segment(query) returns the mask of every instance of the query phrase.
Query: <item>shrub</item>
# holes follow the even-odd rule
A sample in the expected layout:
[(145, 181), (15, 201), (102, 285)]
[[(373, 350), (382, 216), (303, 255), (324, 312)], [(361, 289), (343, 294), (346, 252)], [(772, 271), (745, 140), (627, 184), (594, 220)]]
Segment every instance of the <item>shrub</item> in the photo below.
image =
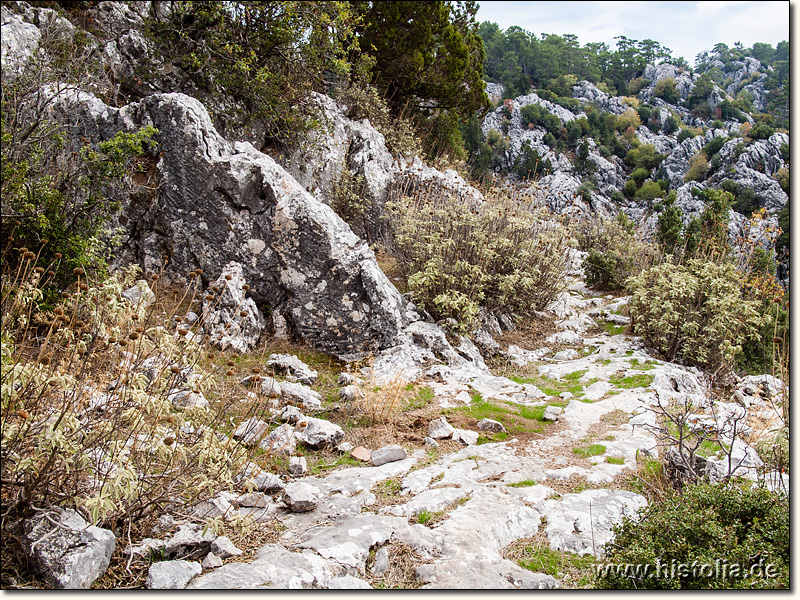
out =
[(668, 360), (701, 366), (713, 370), (730, 363), (742, 349), (742, 343), (756, 332), (761, 323), (756, 302), (744, 300), (742, 296), (742, 276), (731, 263), (719, 264), (690, 258), (685, 264), (676, 264), (668, 257), (667, 262), (654, 266), (628, 281), (632, 296), (630, 306), (631, 320), (634, 333), (641, 336)]
[(619, 131), (625, 131), (632, 127), (634, 130), (641, 126), (641, 121), (638, 114), (634, 108), (629, 108), (616, 118), (616, 129)]
[(535, 126), (539, 125), (543, 109), (537, 104), (530, 104), (521, 107), (520, 112), (521, 120), (523, 127), (527, 127), (531, 125)]
[(664, 196), (664, 192), (658, 182), (650, 181), (646, 181), (642, 186), (635, 194), (635, 198), (640, 201), (651, 202), (657, 198), (660, 198)]
[(619, 213), (617, 218), (587, 222), (575, 226), (575, 235), (580, 249), (589, 253), (584, 260), (583, 267), (587, 284), (598, 289), (615, 291), (624, 289), (626, 279), (650, 265), (655, 256), (654, 248), (637, 237), (635, 228), (624, 213)]
[(787, 194), (789, 194), (790, 187), (789, 185), (790, 181), (789, 170), (785, 168), (781, 168), (775, 173), (774, 177), (779, 184), (782, 190)]
[(683, 128), (679, 133), (677, 137), (677, 142), (681, 144), (684, 140), (695, 137), (691, 130), (687, 129), (689, 128)]
[(632, 180), (637, 184), (637, 189), (650, 175), (650, 170), (645, 167), (638, 167), (631, 173), (630, 178)]
[(722, 136), (717, 136), (702, 148), (702, 150), (708, 158), (713, 157), (722, 147), (729, 138)]
[[(101, 96), (110, 88), (95, 53), (76, 36), (66, 41), (43, 26), (40, 51), (11, 77), (6, 78), (5, 67), (0, 106), (2, 115), (0, 141), (2, 173), (0, 180), (2, 203), (2, 236), (4, 249), (11, 240), (16, 247), (38, 247), (41, 264), (64, 267), (56, 270), (59, 283), (65, 284), (61, 274), (76, 268), (101, 272), (105, 269), (116, 234), (108, 227), (120, 206), (119, 201), (124, 194), (138, 192), (147, 188), (133, 182), (133, 174), (143, 175), (148, 185), (154, 187), (154, 161), (146, 153), (157, 130), (149, 125), (133, 133), (122, 132), (98, 143), (79, 139), (74, 132), (74, 114), (54, 98), (67, 95), (76, 88), (93, 91)], [(17, 256), (8, 252), (2, 259), (12, 269), (18, 265)]]
[(656, 239), (665, 254), (673, 254), (682, 242), (682, 231), (683, 227), (682, 218), (682, 212), (675, 204), (677, 197), (676, 191), (671, 191), (668, 195), (663, 208), (659, 215), (657, 224), (656, 235)]
[(674, 117), (671, 114), (664, 122), (662, 129), (665, 134), (669, 135), (678, 129), (678, 123)]
[(648, 169), (653, 169), (664, 159), (665, 155), (659, 154), (653, 144), (643, 144), (638, 147), (631, 149), (626, 156), (625, 163), (632, 167), (642, 167)]
[(706, 155), (701, 151), (694, 156), (690, 163), (690, 167), (684, 177), (684, 182), (695, 181), (704, 181), (709, 171), (710, 167)]
[[(698, 484), (686, 488), (683, 492), (655, 502), (634, 517), (626, 517), (613, 530), (614, 540), (606, 546), (606, 560), (610, 563), (641, 566), (642, 571), (637, 574), (598, 569), (597, 587), (604, 589), (756, 589), (789, 588), (789, 505), (787, 496), (756, 487), (747, 489), (731, 484)], [(686, 565), (685, 571), (672, 570), (672, 565)], [(642, 569), (649, 566), (649, 571), (645, 576)], [(773, 566), (766, 572), (767, 564)]]
[(469, 201), (439, 193), (424, 192), (412, 197), (403, 197), (387, 204), (393, 224), (395, 250), (401, 266), (400, 276), (405, 278), (416, 302), (438, 319), (452, 318), (464, 326), (477, 315), (480, 306), (489, 310), (522, 314), (543, 309), (558, 293), (564, 285), (563, 275), (569, 243), (564, 228), (544, 212), (532, 212), (509, 198), (496, 195), (481, 205), (470, 205)]
[(755, 140), (766, 139), (775, 133), (775, 128), (764, 122), (760, 122), (755, 124), (752, 128), (749, 133), (749, 137)]
[(356, 82), (337, 90), (336, 99), (348, 107), (348, 118), (358, 120), (367, 118), (376, 130), (383, 134), (386, 142), (387, 148), (394, 156), (403, 156), (410, 157), (423, 154), (423, 148), (418, 136), (414, 125), (410, 119), (393, 114), (387, 102), (376, 87), (367, 85), (360, 82)]
[(662, 99), (670, 104), (677, 104), (680, 100), (680, 95), (676, 87), (675, 81), (672, 77), (667, 77), (659, 80), (655, 85), (653, 94), (657, 97)]
[(552, 164), (549, 159), (540, 157), (538, 151), (532, 148), (529, 141), (527, 139), (521, 147), (520, 152), (515, 161), (514, 168), (517, 175), (523, 179), (533, 177), (542, 173), (548, 173), (552, 171)]

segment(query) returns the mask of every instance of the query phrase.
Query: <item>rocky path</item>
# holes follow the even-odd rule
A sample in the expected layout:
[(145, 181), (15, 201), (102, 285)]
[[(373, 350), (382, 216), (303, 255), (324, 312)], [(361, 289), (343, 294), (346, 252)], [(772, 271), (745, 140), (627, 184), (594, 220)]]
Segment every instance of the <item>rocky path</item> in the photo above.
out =
[[(302, 477), (287, 485), (282, 498), (266, 499), (256, 507), (238, 507), (240, 513), (261, 520), (277, 518), (285, 528), (279, 543), (264, 546), (252, 562), (230, 563), (192, 578), (188, 588), (367, 588), (398, 567), (391, 562), (412, 559), (415, 580), (424, 587), (448, 589), (503, 588), (538, 589), (560, 587), (561, 583), (550, 575), (528, 571), (503, 558), (503, 549), (516, 540), (544, 532), (553, 550), (600, 556), (613, 524), (647, 504), (644, 496), (620, 489), (620, 478), (637, 465), (637, 455), (658, 456), (658, 446), (651, 428), (656, 422), (655, 404), (690, 398), (700, 405), (707, 395), (707, 382), (697, 370), (657, 361), (643, 350), (637, 339), (621, 334), (586, 335), (600, 323), (624, 324), (627, 318), (617, 313), (626, 300), (593, 295), (578, 281), (552, 305), (560, 330), (547, 341), (565, 350), (509, 348), (512, 358), (522, 364), (536, 359), (540, 376), (555, 380), (573, 379), (581, 384), (581, 392), (548, 396), (533, 385), (442, 366), (435, 369), (436, 378), (427, 381), (443, 408), (471, 402), (468, 390), (490, 401), (552, 407), (546, 412), (558, 421), (534, 439), (511, 437), (501, 442), (470, 445), (432, 461), (425, 450), (380, 466), (341, 469), (323, 478)], [(747, 377), (739, 392), (756, 410), (776, 380)], [(761, 465), (753, 450), (743, 444), (739, 465), (744, 473)], [(379, 488), (396, 486), (394, 499), (377, 498)]]

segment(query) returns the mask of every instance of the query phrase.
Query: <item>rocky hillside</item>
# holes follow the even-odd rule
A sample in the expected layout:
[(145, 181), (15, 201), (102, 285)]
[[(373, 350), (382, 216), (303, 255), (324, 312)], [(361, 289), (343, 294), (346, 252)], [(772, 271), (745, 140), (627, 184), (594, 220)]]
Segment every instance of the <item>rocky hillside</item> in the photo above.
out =
[[(482, 123), (483, 138), (492, 145), (496, 173), (539, 172), (532, 194), (543, 196), (552, 210), (587, 215), (598, 213), (612, 215), (622, 211), (651, 231), (669, 193), (673, 191), (686, 223), (704, 210), (704, 203), (696, 197), (699, 189), (720, 188), (732, 191), (737, 198), (730, 228), (730, 239), (741, 237), (752, 212), (764, 207), (769, 214), (761, 224), (763, 228), (778, 228), (778, 213), (788, 206), (789, 135), (754, 122), (751, 116), (741, 113), (734, 117), (709, 119), (694, 116), (684, 105), (695, 92), (698, 75), (693, 76), (669, 64), (648, 65), (642, 79), (648, 82), (635, 97), (611, 97), (586, 80), (574, 86), (570, 108), (562, 107), (549, 91), (540, 96), (535, 92), (503, 102)], [(732, 98), (715, 84), (704, 100), (713, 111)], [(672, 104), (654, 95), (655, 88), (663, 81), (673, 82), (679, 98)], [(563, 127), (576, 130), (567, 144), (555, 139)], [(734, 81), (741, 81), (753, 66), (750, 62), (732, 74)], [(489, 90), (499, 97), (503, 87), (496, 85)], [(761, 79), (747, 85), (757, 88)], [(530, 107), (538, 109), (532, 120)], [(606, 123), (611, 123), (611, 143), (608, 130)]]
[[(503, 183), (479, 190), (459, 174), (398, 151), (396, 131), (382, 132), (346, 104), (316, 90), (303, 99), (318, 127), (298, 130), (294, 144), (275, 140), (269, 119), (234, 120), (246, 107), (229, 88), (199, 85), (198, 71), (165, 60), (147, 31), (147, 19), (171, 14), (172, 3), (96, 3), (67, 12), (22, 2), (2, 4), (4, 208), (2, 337), (3, 495), (3, 587), (197, 589), (360, 589), (389, 587), (443, 589), (543, 589), (618, 585), (594, 568), (618, 558), (614, 525), (646, 531), (642, 508), (656, 512), (698, 481), (720, 486), (759, 504), (742, 518), (768, 510), (769, 530), (729, 545), (779, 566), (779, 575), (737, 580), (736, 585), (788, 586), (788, 383), (770, 374), (734, 373), (733, 356), (770, 326), (759, 297), (741, 291), (763, 280), (730, 264), (651, 260), (647, 269), (683, 269), (671, 278), (693, 291), (690, 311), (668, 347), (652, 331), (643, 292), (603, 286), (577, 239), (617, 222), (611, 242), (598, 233), (595, 246), (648, 258), (659, 249), (626, 220), (605, 220), (625, 212), (646, 232), (659, 228), (657, 214), (677, 205), (682, 219), (712, 218), (713, 198), (693, 189), (730, 188), (736, 200), (766, 209), (751, 246), (769, 239), (788, 200), (788, 135), (749, 117), (701, 120), (684, 109), (699, 81), (670, 65), (648, 66), (637, 98), (611, 97), (586, 81), (575, 85), (572, 100), (535, 92), (507, 101), (484, 119), (481, 132)], [(423, 257), (424, 269), (401, 276), (414, 257), (398, 249), (459, 248), (452, 260)], [(786, 333), (775, 333), (770, 356), (779, 370), (788, 362)], [(698, 247), (727, 257), (713, 221)], [(398, 222), (398, 207), (409, 201), (432, 220)], [(722, 237), (742, 235), (744, 214), (723, 223)], [(732, 79), (757, 99), (757, 74)], [(691, 547), (713, 558), (723, 545), (704, 540)], [(444, 238), (430, 225), (456, 224), (456, 234)], [(716, 88), (704, 101), (722, 105), (728, 91)], [(669, 79), (680, 99), (658, 99)]]

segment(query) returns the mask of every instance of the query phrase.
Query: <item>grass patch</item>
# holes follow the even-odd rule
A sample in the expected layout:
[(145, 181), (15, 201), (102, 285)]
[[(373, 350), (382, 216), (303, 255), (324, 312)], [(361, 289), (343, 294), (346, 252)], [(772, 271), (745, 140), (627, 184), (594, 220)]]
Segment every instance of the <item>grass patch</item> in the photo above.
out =
[(410, 520), (412, 524), (421, 524), (431, 528), (448, 517), (450, 512), (465, 504), (472, 498), (469, 494), (456, 500), (451, 503), (441, 511), (431, 511), (423, 510)]
[(711, 440), (704, 440), (701, 444), (697, 451), (698, 454), (706, 458), (715, 455), (722, 450), (722, 446), (718, 442)]
[(491, 403), (481, 399), (467, 406), (448, 409), (445, 414), (453, 412), (465, 415), (477, 421), (484, 419), (491, 419), (502, 423), (508, 432), (502, 432), (491, 435), (480, 435), (478, 444), (494, 441), (501, 441), (507, 439), (509, 432), (515, 433), (530, 432), (542, 432), (545, 423), (543, 415), (546, 406), (538, 406), (534, 407), (505, 403)]
[(431, 387), (425, 386), (415, 389), (416, 385), (412, 383), (407, 386), (407, 391), (415, 392), (413, 396), (408, 399), (407, 403), (406, 410), (411, 410), (423, 408), (433, 401), (435, 396), (434, 392)]
[(606, 461), (611, 464), (619, 465), (623, 465), (625, 461), (623, 457), (619, 457), (610, 456), (606, 458)]
[(625, 377), (616, 375), (609, 378), (609, 382), (617, 387), (628, 389), (650, 386), (654, 378), (652, 375), (646, 374), (641, 374), (639, 375), (634, 375)]
[(537, 485), (537, 482), (534, 480), (524, 480), (522, 481), (508, 484), (508, 487), (520, 488), (523, 487), (531, 487)]
[(600, 444), (593, 444), (588, 446), (578, 447), (573, 448), (573, 453), (584, 458), (586, 458), (603, 454), (606, 450), (606, 447)]
[(570, 373), (565, 375), (564, 380), (572, 382), (577, 381), (584, 375), (588, 372), (588, 368), (587, 370), (581, 370)]
[[(305, 452), (308, 463), (308, 475), (317, 475), (343, 466), (356, 467), (365, 466), (362, 462), (348, 454), (341, 454), (329, 463), (325, 457), (317, 457), (313, 452)], [(288, 466), (288, 459), (286, 459), (287, 464)]]
[(550, 548), (546, 535), (542, 532), (531, 538), (517, 540), (508, 546), (503, 553), (504, 558), (514, 561), (520, 566), (531, 571), (550, 575), (560, 580), (565, 587), (578, 588), (590, 587), (594, 577), (594, 571), (592, 566), (597, 560), (592, 556), (580, 556), (570, 553), (555, 551)]
[(627, 327), (626, 325), (619, 325), (609, 322), (605, 322), (602, 326), (605, 332), (612, 336), (618, 335), (624, 333)]
[(645, 371), (653, 369), (656, 365), (655, 361), (649, 360), (641, 364), (638, 359), (633, 358), (630, 362), (631, 362), (631, 369)]

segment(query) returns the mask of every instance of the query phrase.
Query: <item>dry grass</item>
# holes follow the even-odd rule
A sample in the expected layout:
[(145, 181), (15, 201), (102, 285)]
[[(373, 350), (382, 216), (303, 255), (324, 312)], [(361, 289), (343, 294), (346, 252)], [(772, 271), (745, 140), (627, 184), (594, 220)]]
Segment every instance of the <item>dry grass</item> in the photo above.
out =
[[(422, 564), (426, 563), (417, 552), (407, 544), (395, 541), (387, 545), (389, 562), (389, 569), (382, 576), (369, 579), (369, 583), (375, 588), (382, 589), (417, 589), (423, 585), (416, 577), (416, 569)], [(371, 555), (367, 563), (367, 571), (369, 572), (374, 562), (374, 555)]]

